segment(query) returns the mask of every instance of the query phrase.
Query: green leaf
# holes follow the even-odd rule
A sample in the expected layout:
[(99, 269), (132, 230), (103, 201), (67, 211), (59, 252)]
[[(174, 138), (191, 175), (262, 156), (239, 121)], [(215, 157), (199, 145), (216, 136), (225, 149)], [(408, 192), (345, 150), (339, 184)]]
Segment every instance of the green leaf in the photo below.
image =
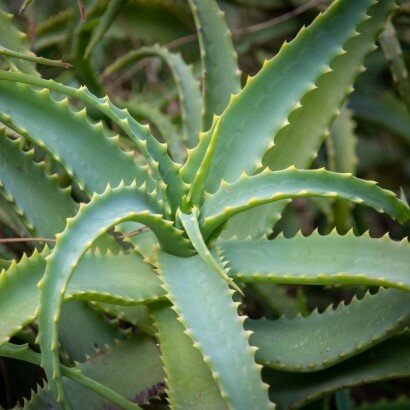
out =
[[(30, 51), (27, 40), (27, 35), (17, 30), (12, 21), (14, 16), (6, 13), (0, 9), (0, 47), (24, 54), (30, 53)], [(31, 75), (37, 76), (39, 75), (33, 63), (28, 61), (14, 58), (10, 58), (9, 60), (12, 67), (18, 70)]]
[[(292, 165), (302, 168), (309, 166), (313, 159), (317, 156), (317, 152), (324, 138), (328, 135), (332, 121), (339, 113), (345, 99), (354, 90), (353, 85), (357, 76), (365, 69), (363, 65), (366, 55), (376, 47), (375, 42), (379, 33), (382, 29), (388, 16), (396, 3), (392, 0), (386, 0), (375, 2), (368, 2), (367, 18), (363, 15), (364, 19), (356, 27), (357, 33), (344, 43), (342, 52), (331, 59), (329, 65), (331, 71), (321, 74), (315, 82), (317, 88), (306, 94), (301, 101), (301, 106), (288, 117), (289, 125), (279, 132), (275, 139), (275, 145), (264, 155), (263, 165), (268, 166), (273, 170), (278, 170), (286, 168)], [(355, 6), (359, 8), (359, 2), (363, 8), (366, 2), (361, 1), (355, 2)], [(299, 69), (304, 69), (303, 63)]]
[[(134, 305), (165, 300), (164, 292), (156, 275), (150, 266), (143, 262), (141, 257), (137, 253), (133, 253), (113, 255), (109, 254), (86, 254), (80, 261), (69, 283), (64, 297), (66, 301), (73, 299), (78, 300), (97, 301), (127, 305)], [(6, 341), (25, 325), (31, 322), (37, 315), (40, 299), (40, 290), (36, 287), (44, 273), (46, 266), (45, 256), (48, 252), (47, 248), (41, 255), (36, 250), (31, 257), (24, 256), (19, 262), (14, 261), (0, 275), (0, 303), (2, 307), (2, 321), (0, 327), (0, 345)], [(71, 307), (73, 303), (64, 304), (65, 318), (70, 324), (73, 318), (77, 318), (74, 314), (75, 308)], [(86, 339), (83, 332), (81, 332), (81, 339)], [(66, 329), (60, 336), (66, 339), (64, 335)], [(80, 352), (80, 357), (84, 356)]]
[(165, 48), (156, 45), (152, 47), (142, 47), (136, 50), (131, 51), (118, 59), (105, 70), (105, 73), (110, 75), (117, 72), (122, 69), (128, 67), (138, 60), (145, 57), (159, 57), (166, 63), (171, 71), (177, 87), (178, 95), (181, 106), (181, 113), (183, 132), (183, 140), (187, 143), (188, 147), (192, 147), (197, 144), (201, 126), (201, 99), (200, 95), (199, 84), (193, 73), (192, 66), (187, 65), (180, 54), (176, 54), (172, 53)]
[(366, 205), (375, 209), (380, 212), (384, 212), (401, 223), (407, 221), (410, 217), (410, 209), (406, 204), (396, 197), (394, 193), (376, 186), (376, 182), (361, 180), (349, 174), (340, 174), (327, 171), (323, 169), (313, 170), (297, 170), (294, 166), (285, 170), (273, 172), (267, 169), (261, 173), (251, 177), (244, 175), (237, 181), (231, 184), (224, 183), (216, 193), (207, 195), (200, 211), (202, 231), (205, 239), (223, 223), (234, 215), (257, 206), (284, 199), (302, 197), (316, 197), (339, 198)]
[[(180, 320), (186, 329), (186, 334), (193, 338), (194, 344), (201, 352), (205, 361), (211, 369), (213, 377), (219, 386), (222, 396), (232, 408), (255, 409), (265, 409), (269, 407), (269, 403), (264, 386), (260, 379), (259, 368), (254, 361), (254, 349), (249, 346), (247, 334), (243, 330), (242, 325), (244, 318), (239, 317), (237, 313), (238, 304), (234, 304), (231, 297), (232, 293), (223, 279), (207, 264), (198, 256), (182, 258), (167, 254), (159, 254), (160, 276), (168, 293), (167, 296), (173, 303)], [(214, 332), (209, 332), (209, 323), (215, 323)]]
[(323, 371), (307, 374), (280, 372), (271, 369), (264, 371), (264, 379), (271, 385), (270, 396), (277, 404), (278, 410), (292, 408), (298, 408), (305, 404), (336, 390), (353, 386), (384, 380), (410, 376), (410, 342), (409, 331), (394, 337), (371, 349), (355, 357)]
[[(277, 55), (271, 61), (266, 61), (263, 67), (255, 77), (250, 78), (240, 94), (232, 98), (228, 108), (223, 114), (214, 132), (202, 165), (190, 193), (195, 204), (200, 200), (198, 192), (206, 181), (206, 187), (209, 192), (216, 192), (222, 180), (233, 183), (243, 172), (252, 173), (261, 166), (262, 155), (273, 145), (273, 139), (280, 130), (288, 125), (288, 116), (300, 106), (301, 99), (316, 87), (315, 83), (325, 72), (329, 71), (329, 65), (337, 55), (344, 54), (343, 45), (357, 34), (356, 29), (367, 17), (367, 13), (374, 3), (372, 0), (365, 0), (358, 2), (352, 2), (348, 0), (343, 0), (332, 3), (325, 13), (316, 18), (309, 28), (301, 30), (295, 39), (289, 44), (285, 44)], [(255, 133), (255, 124), (258, 128)]]
[(335, 308), (331, 305), (322, 313), (315, 311), (307, 317), (298, 316), (291, 319), (283, 317), (277, 320), (249, 320), (245, 322), (245, 328), (254, 332), (249, 342), (259, 348), (256, 354), (256, 360), (265, 366), (281, 370), (299, 372), (310, 372), (327, 368), (362, 352), (403, 330), (410, 324), (410, 293), (391, 289), (380, 289), (378, 293), (374, 295), (367, 294), (362, 300), (354, 299), (346, 306), (343, 302)]
[[(140, 124), (125, 110), (120, 109), (111, 102), (108, 97), (98, 98), (84, 87), (77, 89), (49, 80), (40, 79), (20, 73), (15, 73), (0, 71), (0, 80), (10, 81), (16, 83), (24, 83), (55, 91), (78, 99), (100, 111), (118, 125), (119, 128), (135, 143), (150, 167), (156, 182), (156, 188), (161, 199), (168, 197), (171, 205), (177, 206), (180, 202), (187, 188), (179, 175), (179, 166), (171, 160), (167, 153), (167, 148), (166, 144), (162, 144), (155, 139), (149, 131), (149, 127)], [(152, 181), (145, 172), (144, 180), (148, 178), (147, 183), (148, 189), (152, 188)], [(138, 172), (139, 175), (145, 171), (140, 169), (136, 171), (136, 167), (133, 163), (133, 169), (130, 175)], [(168, 205), (166, 201), (164, 205), (167, 209)], [(0, 82), (0, 92), (3, 85)]]
[(340, 236), (334, 232), (324, 236), (314, 233), (306, 238), (300, 235), (287, 239), (280, 235), (272, 240), (262, 239), (255, 241), (251, 240), (235, 241), (219, 241), (218, 246), (229, 263), (230, 271), (230, 276), (246, 282), (261, 281), (284, 284), (302, 284), (315, 285), (338, 284), (342, 285), (353, 284), (386, 286), (410, 291), (410, 264), (409, 245), (407, 240), (401, 242), (393, 241), (387, 236), (378, 239), (367, 236), (357, 237), (351, 232), (344, 236)]
[[(112, 346), (105, 346), (95, 351), (92, 357), (88, 357), (85, 363), (77, 363), (75, 368), (69, 369), (70, 373), (81, 371), (82, 375), (95, 381), (104, 387), (109, 389), (122, 398), (122, 402), (117, 401), (116, 404), (122, 408), (140, 408), (135, 404), (130, 403), (131, 401), (142, 405), (152, 396), (157, 394), (163, 390), (163, 372), (158, 350), (152, 338), (142, 335), (120, 342)], [(64, 385), (71, 402), (74, 408), (103, 408), (111, 406), (107, 401), (108, 397), (102, 397), (96, 393), (78, 384), (74, 380), (64, 379)], [(56, 408), (57, 404), (47, 386), (42, 389), (38, 388), (38, 392), (32, 395), (30, 401), (25, 402), (24, 409)], [(63, 373), (67, 368), (63, 368)]]
[(67, 403), (62, 386), (58, 352), (58, 339), (57, 335), (63, 297), (71, 276), (83, 254), (90, 248), (97, 237), (113, 226), (126, 220), (143, 223), (150, 227), (156, 234), (162, 247), (166, 250), (184, 255), (192, 253), (186, 240), (183, 239), (180, 232), (174, 228), (172, 222), (162, 219), (162, 215), (156, 214), (156, 208), (149, 195), (134, 186), (126, 187), (122, 185), (112, 191), (109, 187), (102, 195), (94, 194), (90, 204), (81, 207), (76, 217), (68, 220), (65, 231), (57, 236), (57, 243), (52, 254), (47, 257), (47, 267), (43, 278), (38, 285), (41, 291), (39, 318), (39, 334), (38, 339), (42, 353), (42, 364), (46, 372), (51, 387), (59, 402)]
[(360, 92), (356, 92), (350, 100), (349, 105), (353, 109), (355, 118), (359, 120), (381, 128), (400, 138), (405, 144), (410, 145), (410, 115), (405, 106), (393, 93), (387, 92), (381, 95), (373, 95)]
[[(146, 170), (138, 167), (134, 161), (131, 155), (127, 155), (118, 148), (114, 139), (110, 139), (106, 134), (102, 123), (92, 124), (87, 120), (86, 111), (75, 112), (70, 108), (67, 99), (56, 101), (50, 95), (47, 89), (37, 91), (26, 85), (0, 81), (0, 111), (22, 130), (22, 136), (32, 139), (34, 143), (46, 149), (57, 161), (62, 163), (68, 172), (87, 193), (102, 192), (108, 183), (116, 185), (123, 179), (130, 184), (134, 178), (141, 184), (146, 178)], [(2, 121), (8, 118), (0, 117)]]
[(219, 388), (212, 376), (211, 371), (204, 361), (202, 355), (193, 345), (193, 341), (189, 336), (185, 334), (185, 328), (178, 320), (177, 314), (167, 306), (152, 310), (152, 314), (154, 318), (157, 331), (156, 335), (160, 343), (161, 355), (166, 375), (167, 395), (168, 400), (172, 408), (179, 409), (188, 409), (192, 408), (205, 410), (212, 409), (218, 410), (227, 409), (227, 405), (222, 398)]
[(150, 316), (150, 312), (148, 308), (143, 305), (127, 306), (116, 305), (102, 302), (90, 302), (94, 307), (100, 311), (106, 313), (111, 316), (135, 326), (143, 332), (149, 335), (154, 336), (155, 334), (154, 325), (152, 320)]
[[(352, 113), (348, 108), (344, 107), (340, 114), (335, 120), (332, 125), (329, 137), (327, 141), (327, 149), (329, 169), (333, 171), (345, 173), (348, 172), (355, 174), (358, 160), (356, 153), (357, 138), (354, 131), (356, 125), (352, 118)], [(351, 213), (352, 204), (343, 201), (337, 200), (334, 205), (334, 223), (339, 233), (347, 232), (353, 225)]]
[[(70, 188), (64, 190), (59, 187), (54, 176), (46, 175), (46, 162), (34, 163), (34, 150), (25, 153), (22, 147), (23, 141), (19, 139), (12, 140), (6, 137), (4, 127), (0, 132), (0, 182), (8, 200), (16, 204), (19, 215), (23, 216), (32, 232), (45, 237), (51, 237), (65, 228), (66, 218), (73, 216), (76, 212), (77, 206), (70, 196)], [(35, 192), (35, 200), (33, 200), (33, 192)]]
[(211, 253), (207, 247), (201, 234), (198, 219), (198, 210), (195, 208), (193, 208), (192, 213), (188, 215), (178, 211), (177, 216), (180, 220), (193, 246), (198, 253), (202, 260), (207, 264), (218, 274), (230, 285), (236, 290), (243, 295), (243, 292), (227, 274), (221, 264)]
[(113, 22), (121, 11), (122, 7), (126, 4), (127, 0), (113, 0), (108, 3), (108, 5), (102, 17), (99, 19), (97, 24), (92, 33), (90, 41), (85, 51), (84, 58), (88, 58), (94, 48), (103, 37), (106, 32), (110, 27)]
[(138, 120), (143, 120), (155, 126), (158, 130), (162, 138), (168, 145), (171, 158), (176, 162), (181, 163), (185, 157), (185, 152), (186, 150), (179, 132), (168, 116), (162, 113), (158, 107), (152, 104), (149, 104), (137, 97), (126, 102), (121, 100), (116, 102), (119, 106), (127, 109), (133, 117), (134, 117)]
[[(394, 0), (376, 1), (367, 13), (372, 17), (358, 24), (356, 31), (361, 34), (350, 38), (342, 45), (346, 53), (338, 54), (331, 59), (328, 65), (332, 71), (326, 70), (314, 80), (315, 88), (305, 94), (300, 100), (301, 106), (297, 104), (287, 118), (289, 124), (280, 130), (275, 137), (274, 146), (267, 151), (263, 157), (262, 162), (264, 166), (268, 166), (273, 170), (284, 169), (292, 165), (301, 168), (309, 167), (312, 161), (317, 155), (318, 150), (325, 137), (328, 135), (330, 126), (347, 96), (353, 91), (352, 87), (358, 74), (364, 70), (363, 64), (365, 57), (375, 46), (375, 41), (394, 5)], [(228, 228), (232, 236), (236, 235), (236, 229), (241, 237), (245, 237), (249, 235), (255, 238), (269, 232), (276, 221), (275, 214), (280, 214), (287, 202), (283, 201), (282, 203), (269, 205), (265, 209), (266, 218), (264, 227), (262, 219), (255, 230), (252, 223), (256, 218), (257, 210), (248, 211), (242, 215), (238, 215), (228, 222)], [(305, 62), (303, 61), (299, 68), (301, 72), (297, 81), (301, 81), (304, 76), (304, 68)], [(293, 84), (293, 79), (289, 78), (287, 81), (283, 81), (283, 87)], [(286, 48), (278, 53), (277, 58), (286, 52)], [(371, 109), (366, 105), (365, 111), (371, 113)], [(379, 117), (384, 118), (384, 111)], [(302, 35), (299, 40), (294, 41), (302, 41)], [(271, 97), (275, 98), (276, 94)]]
[(202, 66), (203, 100), (204, 109), (203, 114), (203, 130), (208, 130), (212, 123), (214, 113), (220, 115), (228, 104), (230, 100), (231, 94), (237, 94), (240, 90), (240, 73), (237, 63), (237, 57), (232, 42), (231, 34), (227, 28), (223, 16), (215, 0), (188, 0), (193, 14), (198, 34)]
[(403, 51), (400, 44), (396, 31), (391, 21), (388, 21), (385, 28), (379, 37), (380, 44), (395, 82), (398, 90), (406, 105), (409, 112), (410, 112), (410, 84), (409, 75), (403, 55)]

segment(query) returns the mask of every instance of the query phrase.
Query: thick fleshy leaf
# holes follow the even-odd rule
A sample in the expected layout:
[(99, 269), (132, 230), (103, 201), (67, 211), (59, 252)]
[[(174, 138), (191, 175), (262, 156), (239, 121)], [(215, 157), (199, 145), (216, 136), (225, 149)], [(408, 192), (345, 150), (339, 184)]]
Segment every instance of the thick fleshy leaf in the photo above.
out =
[[(227, 283), (208, 265), (198, 256), (184, 258), (162, 253), (159, 255), (160, 275), (167, 292), (167, 296), (172, 302), (180, 320), (186, 329), (186, 333), (192, 338), (194, 344), (201, 352), (205, 361), (212, 371), (212, 375), (220, 388), (222, 396), (230, 406), (235, 408), (254, 409), (265, 409), (269, 407), (266, 390), (260, 378), (260, 368), (254, 361), (254, 349), (248, 345), (248, 336), (244, 331), (242, 325), (244, 318), (239, 317), (237, 313), (237, 304), (233, 303)], [(209, 322), (216, 324), (212, 333), (208, 331)]]
[(366, 205), (375, 209), (380, 212), (384, 212), (401, 223), (406, 222), (410, 217), (410, 208), (390, 191), (381, 189), (374, 181), (367, 181), (358, 179), (349, 174), (342, 174), (330, 172), (323, 169), (313, 170), (298, 170), (293, 167), (285, 170), (273, 172), (267, 169), (259, 174), (251, 177), (244, 175), (237, 181), (231, 184), (224, 183), (216, 193), (207, 195), (200, 211), (202, 232), (205, 238), (228, 219), (239, 213), (257, 206), (284, 199), (302, 197), (314, 197), (339, 198)]
[(270, 369), (263, 370), (264, 380), (270, 384), (270, 396), (277, 404), (277, 410), (297, 408), (326, 394), (339, 389), (378, 381), (410, 376), (410, 336), (407, 332), (401, 335), (394, 337), (371, 349), (357, 356), (330, 368), (316, 373), (303, 374), (282, 372)]
[(410, 261), (409, 244), (407, 240), (401, 242), (393, 241), (387, 236), (380, 238), (370, 238), (367, 234), (357, 238), (351, 231), (343, 237), (334, 232), (323, 236), (316, 233), (306, 237), (300, 234), (288, 239), (280, 235), (272, 240), (262, 239), (254, 241), (250, 240), (237, 241), (233, 240), (219, 241), (218, 246), (222, 251), (223, 255), (229, 262), (230, 276), (239, 280), (253, 282), (257, 281), (277, 283), (320, 285), (333, 284), (348, 285), (346, 284), (376, 285), (410, 290)]
[(291, 319), (283, 317), (276, 320), (249, 320), (245, 322), (245, 328), (254, 332), (249, 341), (260, 349), (256, 352), (256, 360), (265, 366), (281, 370), (299, 372), (311, 372), (327, 368), (350, 357), (355, 356), (399, 332), (405, 329), (410, 323), (410, 293), (391, 289), (380, 289), (376, 295), (367, 294), (362, 300), (354, 299), (347, 305), (342, 303), (334, 309), (331, 305), (322, 313), (315, 311), (306, 317), (298, 316)]

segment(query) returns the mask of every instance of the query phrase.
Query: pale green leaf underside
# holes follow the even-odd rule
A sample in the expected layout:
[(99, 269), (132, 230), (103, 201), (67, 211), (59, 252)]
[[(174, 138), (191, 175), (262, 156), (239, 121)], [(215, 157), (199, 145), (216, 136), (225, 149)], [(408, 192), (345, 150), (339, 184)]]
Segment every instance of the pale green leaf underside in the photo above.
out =
[(256, 352), (256, 360), (265, 366), (287, 371), (304, 372), (310, 372), (327, 368), (352, 356), (356, 355), (400, 331), (407, 327), (410, 323), (410, 293), (391, 289), (380, 289), (376, 295), (367, 294), (362, 300), (355, 299), (346, 306), (343, 302), (335, 309), (330, 305), (323, 314), (315, 311), (307, 317), (298, 316), (291, 319), (283, 317), (277, 320), (249, 320), (245, 322), (245, 327), (254, 332), (249, 341), (260, 349)]
[(237, 181), (231, 184), (223, 184), (216, 193), (207, 195), (200, 211), (202, 231), (205, 238), (224, 222), (234, 215), (257, 206), (283, 199), (301, 197), (317, 197), (340, 198), (354, 202), (364, 204), (388, 215), (402, 223), (410, 218), (410, 208), (395, 196), (393, 192), (381, 189), (374, 182), (357, 179), (348, 174), (332, 173), (323, 169), (315, 170), (298, 170), (293, 167), (286, 170), (272, 172), (268, 170), (251, 177), (244, 175)]
[[(269, 407), (266, 390), (260, 378), (260, 371), (254, 360), (253, 350), (248, 344), (248, 339), (243, 330), (241, 318), (237, 314), (237, 306), (232, 302), (231, 293), (225, 281), (208, 265), (198, 256), (183, 258), (161, 253), (159, 259), (162, 280), (167, 291), (167, 296), (173, 303), (179, 317), (187, 330), (187, 334), (192, 337), (195, 346), (201, 351), (206, 362), (211, 369), (214, 378), (217, 382), (223, 397), (227, 400), (228, 404), (237, 409), (265, 409)], [(213, 323), (214, 327), (212, 332), (207, 331), (209, 323)]]
[(289, 239), (279, 236), (273, 240), (261, 239), (256, 241), (248, 240), (238, 241), (230, 240), (218, 242), (218, 246), (229, 263), (230, 270), (229, 275), (242, 281), (249, 282), (259, 281), (283, 284), (301, 284), (316, 285), (337, 284), (342, 285), (353, 284), (386, 286), (410, 291), (410, 247), (407, 241), (397, 242), (385, 237), (377, 239), (366, 236), (356, 237), (350, 232), (344, 236), (340, 236), (335, 232), (324, 236), (314, 233), (306, 238), (299, 234)]
[(156, 335), (160, 343), (161, 355), (166, 375), (167, 394), (167, 398), (172, 408), (179, 409), (189, 409), (206, 410), (211, 409), (220, 410), (228, 408), (221, 395), (218, 386), (213, 378), (210, 370), (204, 361), (202, 355), (193, 345), (192, 339), (184, 333), (186, 328), (177, 320), (179, 316), (168, 306), (152, 309), (152, 313), (157, 331)]
[(298, 408), (304, 404), (333, 391), (344, 388), (388, 379), (410, 376), (410, 342), (409, 331), (401, 335), (396, 336), (357, 356), (321, 372), (306, 374), (282, 372), (270, 369), (264, 370), (264, 379), (271, 385), (270, 394), (271, 399), (275, 401), (279, 410), (291, 408)]

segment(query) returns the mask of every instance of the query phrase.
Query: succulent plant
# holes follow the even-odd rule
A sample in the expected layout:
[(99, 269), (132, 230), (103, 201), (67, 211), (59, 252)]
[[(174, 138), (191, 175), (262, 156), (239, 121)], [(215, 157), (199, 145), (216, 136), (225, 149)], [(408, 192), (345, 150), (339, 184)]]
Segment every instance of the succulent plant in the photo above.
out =
[[(339, 233), (269, 237), (272, 228), (291, 199), (313, 197), (347, 201), (373, 208), (402, 224), (410, 218), (410, 207), (393, 193), (341, 169), (309, 169), (335, 120), (349, 125), (350, 117), (342, 108), (365, 61), (396, 3), (390, 0), (336, 0), (307, 27), (303, 29), (241, 87), (236, 54), (222, 14), (215, 1), (189, 0), (199, 38), (202, 92), (192, 69), (181, 56), (161, 46), (142, 47), (121, 57), (105, 70), (111, 75), (145, 56), (158, 56), (171, 70), (180, 104), (182, 126), (160, 142), (150, 127), (137, 121), (128, 110), (84, 86), (77, 87), (41, 77), (34, 64), (51, 62), (29, 53), (24, 36), (15, 29), (8, 14), (0, 13), (1, 47), (11, 69), (0, 71), (0, 121), (5, 125), (0, 136), (1, 205), (8, 222), (21, 235), (56, 240), (18, 261), (2, 261), (4, 269), (0, 276), (0, 356), (26, 361), (43, 367), (48, 382), (25, 403), (26, 408), (137, 408), (164, 391), (171, 409), (258, 409), (299, 407), (330, 392), (358, 384), (409, 375), (409, 363), (410, 277), (409, 242)], [(248, 287), (261, 284), (350, 285), (377, 286), (381, 289), (320, 313), (273, 320), (247, 318), (242, 301)], [(90, 54), (124, 2), (112, 1), (93, 33), (85, 55)], [(132, 331), (122, 332), (119, 319), (132, 325)], [(118, 322), (108, 324), (101, 311)]]

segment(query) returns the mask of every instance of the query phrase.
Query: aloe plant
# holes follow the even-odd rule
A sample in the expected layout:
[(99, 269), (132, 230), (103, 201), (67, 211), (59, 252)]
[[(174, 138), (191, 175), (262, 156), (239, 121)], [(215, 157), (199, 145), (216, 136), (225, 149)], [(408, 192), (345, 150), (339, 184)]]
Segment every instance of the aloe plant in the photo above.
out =
[[(410, 208), (404, 199), (368, 180), (359, 179), (334, 165), (333, 170), (309, 169), (352, 87), (396, 3), (390, 0), (337, 0), (287, 44), (241, 87), (237, 59), (229, 31), (215, 1), (189, 0), (200, 43), (202, 94), (194, 73), (181, 56), (159, 46), (141, 48), (121, 57), (105, 71), (112, 74), (146, 56), (159, 56), (171, 69), (181, 107), (181, 125), (160, 142), (149, 129), (108, 97), (99, 97), (83, 86), (72, 86), (40, 77), (34, 63), (51, 63), (30, 53), (23, 35), (13, 27), (10, 16), (0, 12), (3, 34), (0, 47), (14, 52), (3, 53), (11, 69), (0, 71), (0, 119), (2, 123), (0, 157), (1, 205), (9, 225), (19, 233), (51, 242), (16, 261), (2, 261), (3, 270), (0, 276), (0, 356), (42, 366), (47, 380), (23, 405), (28, 408), (139, 408), (160, 394), (173, 409), (257, 409), (298, 407), (341, 388), (396, 377), (409, 376), (408, 327), (410, 319), (409, 245), (407, 241), (339, 233), (268, 237), (289, 200), (296, 198), (323, 198), (343, 200), (373, 208), (402, 224), (410, 219)], [(243, 312), (243, 295), (262, 284), (348, 285), (379, 286), (379, 290), (320, 313), (273, 320), (248, 318)], [(86, 54), (90, 54), (125, 2), (112, 2), (91, 35)], [(140, 332), (122, 330), (118, 320), (127, 322)], [(109, 323), (100, 312), (114, 319)]]

